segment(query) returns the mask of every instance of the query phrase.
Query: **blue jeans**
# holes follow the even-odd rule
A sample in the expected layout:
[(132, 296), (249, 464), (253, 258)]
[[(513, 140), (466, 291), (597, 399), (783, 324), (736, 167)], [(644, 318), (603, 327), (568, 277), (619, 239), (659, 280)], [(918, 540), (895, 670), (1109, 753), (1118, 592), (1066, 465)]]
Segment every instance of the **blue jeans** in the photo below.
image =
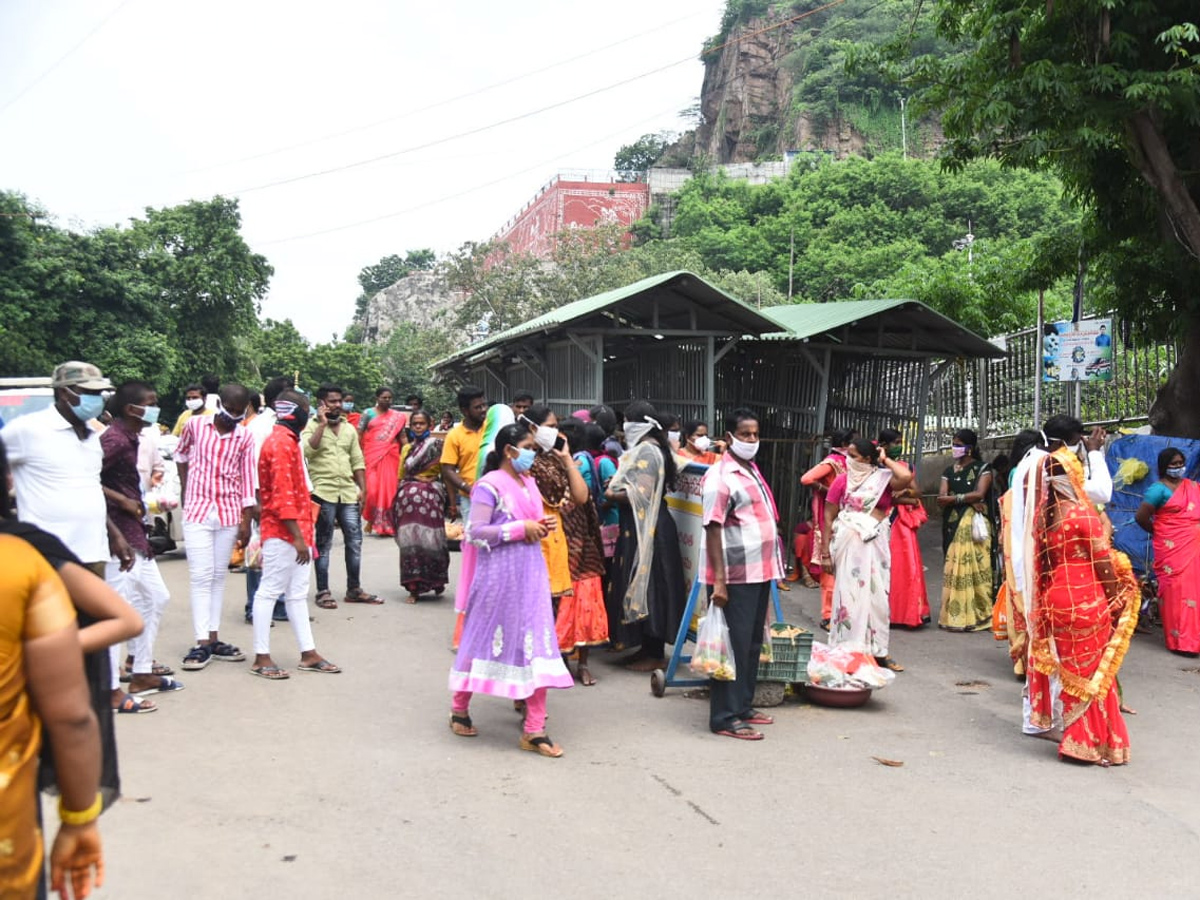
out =
[(315, 561), (316, 589), (318, 593), (329, 590), (329, 565), (335, 524), (343, 531), (347, 577), (347, 593), (352, 593), (360, 589), (360, 576), (362, 549), (362, 530), (360, 509), (357, 503), (342, 503), (326, 501), (313, 494), (313, 500), (321, 505), (315, 528), (315, 536), (318, 555)]
[[(252, 617), (252, 610), (254, 598), (261, 580), (262, 570), (247, 566), (245, 570), (246, 579), (247, 597), (244, 613), (244, 618), (249, 621)], [(287, 617), (282, 596), (277, 599), (272, 618), (277, 621), (286, 621)]]

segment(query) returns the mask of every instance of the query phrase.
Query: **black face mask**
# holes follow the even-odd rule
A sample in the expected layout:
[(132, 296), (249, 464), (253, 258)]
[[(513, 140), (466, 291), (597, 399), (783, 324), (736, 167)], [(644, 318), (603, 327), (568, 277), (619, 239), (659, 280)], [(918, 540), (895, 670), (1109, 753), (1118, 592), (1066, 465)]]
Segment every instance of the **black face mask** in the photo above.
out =
[(329, 424), (336, 424), (340, 420), (341, 414), (340, 412), (330, 412), (326, 414), (326, 419)]
[(309, 422), (309, 412), (298, 408), (294, 413), (291, 419), (278, 422), (291, 430), (296, 434), (300, 434)]

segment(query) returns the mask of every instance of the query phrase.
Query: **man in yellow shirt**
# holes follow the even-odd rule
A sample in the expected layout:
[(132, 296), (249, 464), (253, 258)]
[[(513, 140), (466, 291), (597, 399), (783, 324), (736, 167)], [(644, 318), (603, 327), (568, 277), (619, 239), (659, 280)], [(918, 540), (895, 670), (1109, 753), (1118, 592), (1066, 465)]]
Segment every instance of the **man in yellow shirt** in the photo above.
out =
[(478, 474), (480, 452), (484, 434), (483, 430), (488, 404), (483, 389), (475, 386), (467, 385), (458, 392), (457, 401), (463, 418), (461, 422), (451, 428), (445, 440), (440, 462), (442, 474), (448, 493), (448, 514), (451, 520), (458, 519), (461, 513), (464, 524), (469, 516), (469, 494)]
[(198, 384), (191, 384), (185, 388), (185, 409), (177, 419), (172, 434), (176, 437), (180, 437), (187, 422), (194, 415), (211, 415), (212, 411), (205, 408), (205, 395), (203, 387)]

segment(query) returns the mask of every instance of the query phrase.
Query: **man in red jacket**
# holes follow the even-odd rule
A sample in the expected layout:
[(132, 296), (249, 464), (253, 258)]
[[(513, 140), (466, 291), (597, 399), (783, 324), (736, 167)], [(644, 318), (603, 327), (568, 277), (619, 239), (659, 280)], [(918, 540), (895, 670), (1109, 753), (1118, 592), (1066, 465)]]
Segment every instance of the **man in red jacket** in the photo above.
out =
[(309, 403), (304, 395), (294, 391), (284, 391), (275, 402), (276, 425), (262, 447), (258, 466), (261, 510), (262, 576), (253, 604), (255, 657), (250, 673), (272, 680), (287, 679), (290, 673), (275, 664), (270, 654), (271, 618), (276, 599), (282, 595), (301, 653), (299, 670), (332, 674), (340, 672), (340, 668), (322, 657), (315, 648), (307, 604), (311, 577), (314, 536), (310, 497), (307, 489), (299, 437), (309, 418)]

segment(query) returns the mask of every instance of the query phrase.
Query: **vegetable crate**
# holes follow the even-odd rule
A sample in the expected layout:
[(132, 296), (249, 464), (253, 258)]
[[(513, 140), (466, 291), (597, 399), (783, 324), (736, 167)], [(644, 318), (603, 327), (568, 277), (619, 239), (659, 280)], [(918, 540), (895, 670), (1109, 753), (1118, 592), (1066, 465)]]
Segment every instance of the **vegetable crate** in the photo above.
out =
[(814, 634), (799, 627), (780, 622), (770, 624), (771, 642), (771, 662), (760, 663), (758, 674), (758, 681), (794, 683), (807, 681), (807, 666), (811, 656)]

